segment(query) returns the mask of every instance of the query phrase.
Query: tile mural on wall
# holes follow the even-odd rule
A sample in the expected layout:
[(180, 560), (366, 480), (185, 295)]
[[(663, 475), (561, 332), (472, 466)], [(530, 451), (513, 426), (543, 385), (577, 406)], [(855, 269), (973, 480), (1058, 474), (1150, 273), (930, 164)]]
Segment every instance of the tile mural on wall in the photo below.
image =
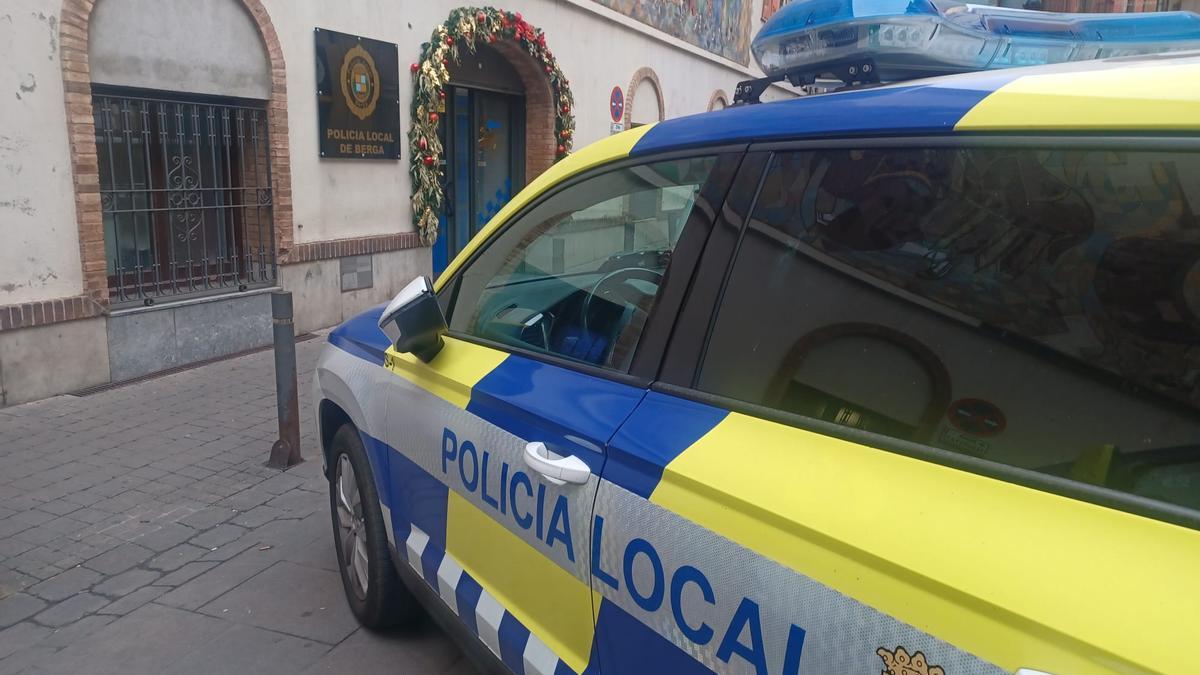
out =
[(752, 0), (593, 0), (598, 3), (689, 43), (746, 66), (749, 62), (751, 8)]

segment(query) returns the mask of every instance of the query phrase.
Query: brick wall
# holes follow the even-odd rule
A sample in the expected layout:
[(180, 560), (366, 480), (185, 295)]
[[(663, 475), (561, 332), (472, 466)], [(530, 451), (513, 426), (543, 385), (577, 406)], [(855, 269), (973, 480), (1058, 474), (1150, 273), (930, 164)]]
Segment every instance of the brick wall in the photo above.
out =
[(557, 142), (555, 135), (556, 102), (552, 100), (552, 89), (541, 66), (513, 40), (500, 40), (490, 45), (507, 59), (516, 71), (522, 82), (525, 92), (526, 113), (525, 148), (525, 162), (526, 182), (531, 181), (553, 165), (556, 156)]

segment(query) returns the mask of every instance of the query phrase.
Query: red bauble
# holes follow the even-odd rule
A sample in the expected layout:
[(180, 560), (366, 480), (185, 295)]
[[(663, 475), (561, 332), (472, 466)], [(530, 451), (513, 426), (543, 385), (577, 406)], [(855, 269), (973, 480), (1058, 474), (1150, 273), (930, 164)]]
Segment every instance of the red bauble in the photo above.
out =
[(476, 18), (478, 23), (482, 23), (486, 20), (486, 16), (484, 12), (480, 11), (482, 12), (477, 13)]
[(564, 115), (569, 113), (570, 110), (569, 106), (566, 105), (562, 106), (561, 111)]
[(565, 145), (560, 144), (557, 146), (557, 150), (558, 154), (564, 154), (566, 151)]
[(488, 34), (487, 37), (487, 42), (490, 43), (494, 43), (496, 40), (496, 36), (493, 34)]
[(454, 44), (454, 40), (451, 36), (447, 35), (445, 39), (445, 42), (447, 46), (451, 46)]
[(420, 138), (418, 141), (418, 146), (421, 151), (426, 150), (428, 145), (426, 138)]
[(410, 64), (410, 69), (411, 73), (416, 74), (419, 70), (419, 64), (415, 63), (411, 63), (413, 64)]
[(552, 68), (548, 65), (544, 68), (546, 74), (550, 74), (552, 72)]
[(445, 100), (446, 95), (444, 90), (439, 90), (438, 93), (439, 99)]
[(444, 58), (442, 59), (442, 63), (444, 66), (448, 66), (449, 62), (450, 61), (446, 58)]
[(425, 166), (432, 166), (434, 163), (434, 158), (429, 155), (425, 155), (422, 160)]
[(436, 124), (438, 123), (439, 117), (438, 113), (434, 112), (429, 114), (429, 119), (431, 123)]

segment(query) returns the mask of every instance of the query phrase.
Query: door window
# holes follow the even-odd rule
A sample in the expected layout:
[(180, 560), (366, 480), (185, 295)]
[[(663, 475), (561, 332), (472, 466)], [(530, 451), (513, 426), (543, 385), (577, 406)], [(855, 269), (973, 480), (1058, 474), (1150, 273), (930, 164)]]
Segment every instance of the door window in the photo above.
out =
[(586, 180), (550, 197), (504, 231), (463, 271), (448, 322), (452, 331), (622, 371), (626, 370), (664, 279), (671, 256), (699, 190), (711, 171), (716, 159), (707, 157), (662, 162), (621, 169)]
[(1176, 152), (982, 147), (968, 148), (801, 151), (779, 154), (773, 159), (735, 261), (696, 383), (704, 391), (886, 436), (1195, 507), (1200, 486), (1200, 271), (1200, 155)]

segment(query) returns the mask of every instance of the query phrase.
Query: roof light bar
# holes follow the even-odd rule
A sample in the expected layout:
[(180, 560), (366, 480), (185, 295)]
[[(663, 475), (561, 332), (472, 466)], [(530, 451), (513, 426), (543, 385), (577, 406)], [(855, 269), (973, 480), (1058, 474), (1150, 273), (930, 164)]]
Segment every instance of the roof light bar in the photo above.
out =
[(926, 0), (795, 0), (782, 8), (765, 24), (752, 43), (752, 54), (769, 79), (778, 80), (785, 76), (795, 84), (809, 83), (817, 76), (832, 75), (846, 83), (889, 82), (954, 73), (1195, 49), (1200, 49), (1200, 15), (1190, 12), (1167, 12), (1116, 14), (1067, 14)]

